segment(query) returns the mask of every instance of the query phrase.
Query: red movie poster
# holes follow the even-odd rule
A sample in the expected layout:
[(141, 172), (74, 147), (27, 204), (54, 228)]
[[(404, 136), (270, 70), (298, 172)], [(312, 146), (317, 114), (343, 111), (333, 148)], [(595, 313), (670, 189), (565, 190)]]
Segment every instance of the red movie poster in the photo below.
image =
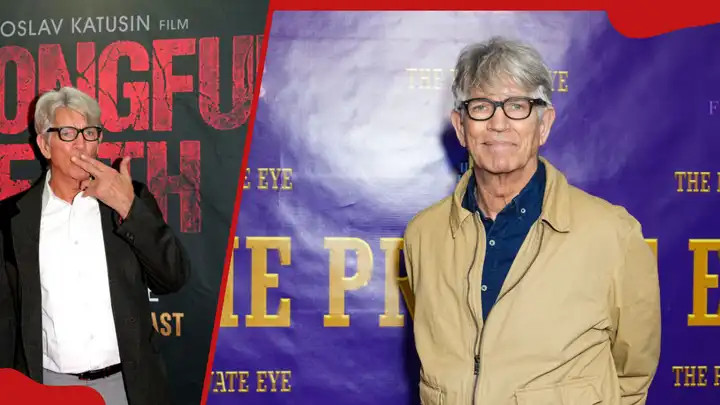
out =
[(174, 404), (199, 404), (209, 347), (250, 110), (267, 8), (267, 1), (220, 1), (201, 6), (162, 0), (154, 3), (131, 1), (91, 5), (78, 1), (42, 4), (18, 3), (0, 6), (0, 197), (4, 199), (28, 188), (43, 170), (34, 146), (34, 130), (29, 118), (39, 93), (65, 86), (76, 86), (99, 101), (105, 133), (98, 156), (108, 164), (123, 156), (131, 156), (131, 177), (147, 184), (168, 222), (188, 250), (192, 263), (192, 277), (180, 293), (159, 297), (147, 293), (152, 306), (152, 324), (163, 338), (160, 346), (167, 366)]

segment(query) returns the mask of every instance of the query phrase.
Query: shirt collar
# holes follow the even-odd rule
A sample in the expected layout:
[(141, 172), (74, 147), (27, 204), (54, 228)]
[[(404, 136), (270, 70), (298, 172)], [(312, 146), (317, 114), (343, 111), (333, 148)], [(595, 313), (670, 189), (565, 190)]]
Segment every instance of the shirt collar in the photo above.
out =
[[(46, 173), (42, 196), (42, 205), (41, 212), (44, 211), (48, 204), (52, 201), (56, 202), (60, 202), (64, 204), (68, 204), (67, 202), (56, 195), (52, 189), (49, 183), (52, 176), (51, 169), (48, 168)], [(74, 199), (73, 202), (84, 201), (89, 201), (94, 202), (96, 199), (93, 197), (89, 197), (83, 196), (81, 191)]]
[[(537, 169), (529, 181), (516, 197), (514, 197), (502, 211), (507, 213), (507, 210), (515, 210), (514, 213), (517, 216), (524, 214), (520, 209), (524, 208), (528, 209), (532, 207), (535, 211), (540, 212), (542, 206), (545, 188), (546, 178), (546, 170), (543, 162), (538, 160)], [(479, 207), (476, 199), (475, 192), (476, 183), (474, 173), (472, 173), (462, 202), (462, 207), (473, 213), (478, 212), (482, 217), (486, 219)]]
[(46, 172), (42, 196), (42, 209), (43, 211), (48, 204), (51, 198), (57, 198), (50, 187), (49, 183), (51, 176), (51, 171), (49, 168)]

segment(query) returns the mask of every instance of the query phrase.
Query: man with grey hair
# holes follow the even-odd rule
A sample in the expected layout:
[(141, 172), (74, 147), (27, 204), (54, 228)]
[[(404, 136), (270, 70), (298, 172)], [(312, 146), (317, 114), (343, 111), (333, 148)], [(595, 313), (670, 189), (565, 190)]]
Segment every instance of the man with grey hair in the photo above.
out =
[(152, 405), (169, 403), (165, 368), (160, 356), (156, 332), (152, 327), (147, 288), (158, 294), (173, 293), (182, 287), (189, 273), (189, 261), (179, 241), (165, 222), (154, 198), (143, 184), (132, 181), (129, 171), (129, 158), (124, 158), (117, 170), (96, 159), (102, 134), (100, 106), (93, 98), (74, 88), (65, 87), (43, 94), (37, 101), (34, 115), (37, 146), (48, 163), (48, 169), (30, 189), (2, 202), (0, 222), (4, 239), (5, 263), (8, 269), (19, 322), (18, 339), (15, 345), (14, 366), (34, 380), (50, 385), (83, 385), (96, 389), (108, 405)]
[(538, 154), (540, 146), (546, 143), (556, 113), (551, 101), (551, 74), (537, 51), (526, 45), (498, 37), (463, 49), (459, 57), (452, 89), (456, 102), (450, 118), (460, 144), (467, 149), (473, 163), (450, 196), (417, 214), (405, 231), (405, 265), (415, 298), (414, 317), (415, 344), (421, 362), (419, 395), (424, 405), (455, 404), (520, 405), (594, 404), (619, 405), (644, 404), (659, 361), (660, 335), (659, 287), (656, 260), (642, 234), (640, 225), (626, 210), (569, 185), (564, 175)]

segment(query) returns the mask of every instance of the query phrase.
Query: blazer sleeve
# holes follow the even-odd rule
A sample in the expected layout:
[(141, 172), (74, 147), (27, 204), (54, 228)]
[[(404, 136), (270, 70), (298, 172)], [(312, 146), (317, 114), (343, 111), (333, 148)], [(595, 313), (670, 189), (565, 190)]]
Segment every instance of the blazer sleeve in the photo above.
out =
[(0, 368), (12, 368), (14, 363), (16, 328), (17, 323), (16, 318), (14, 298), (13, 292), (11, 288), (11, 283), (5, 259), (3, 253), (3, 236), (0, 232)]
[(120, 223), (115, 231), (117, 235), (130, 245), (141, 264), (143, 273), (148, 286), (154, 294), (160, 295), (178, 291), (190, 276), (190, 262), (187, 253), (178, 239), (165, 221), (154, 197), (145, 186), (138, 183), (136, 187), (135, 196), (127, 217), (121, 221), (118, 214), (116, 220)]
[(648, 390), (656, 372), (660, 356), (661, 314), (657, 260), (643, 238), (640, 225), (637, 221), (633, 221), (632, 228), (626, 238), (624, 258), (616, 276), (615, 291), (616, 331), (612, 347), (612, 353), (617, 371), (619, 381), (622, 405), (644, 405), (647, 400)]

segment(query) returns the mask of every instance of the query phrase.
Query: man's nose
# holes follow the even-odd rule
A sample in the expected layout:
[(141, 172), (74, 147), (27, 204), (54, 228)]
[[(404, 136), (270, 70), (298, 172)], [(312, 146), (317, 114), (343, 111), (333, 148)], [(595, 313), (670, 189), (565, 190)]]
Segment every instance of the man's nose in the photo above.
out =
[(73, 140), (72, 144), (74, 149), (85, 149), (86, 146), (88, 142), (86, 141), (81, 133), (78, 133), (77, 137)]
[(497, 107), (492, 117), (488, 120), (487, 129), (491, 131), (501, 132), (506, 130), (509, 125), (509, 119), (506, 115), (502, 107)]

